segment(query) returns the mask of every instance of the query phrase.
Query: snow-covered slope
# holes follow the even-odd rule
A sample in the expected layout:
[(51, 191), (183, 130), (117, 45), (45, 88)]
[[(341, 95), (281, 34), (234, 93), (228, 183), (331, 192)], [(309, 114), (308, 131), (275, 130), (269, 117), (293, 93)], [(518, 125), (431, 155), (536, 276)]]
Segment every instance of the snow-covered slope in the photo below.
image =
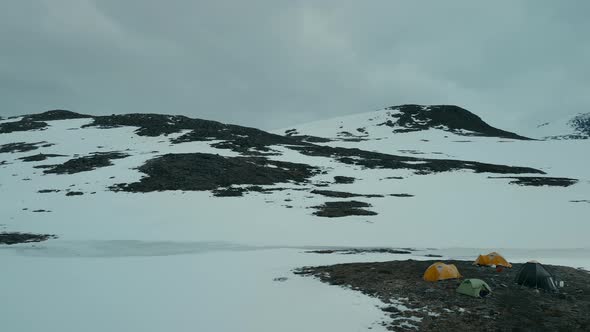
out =
[(545, 122), (538, 125), (531, 132), (532, 134), (545, 139), (555, 139), (559, 140), (570, 139), (568, 140), (577, 139), (586, 139), (590, 138), (590, 113), (581, 113), (574, 116), (567, 117), (559, 121), (549, 122)]
[[(562, 122), (569, 131), (550, 130), (545, 132), (536, 131), (528, 132), (534, 140), (527, 139), (523, 136), (491, 127), (478, 117), (459, 107), (439, 105), (435, 106), (403, 105), (389, 107), (382, 110), (320, 121), (276, 130), (275, 133), (304, 138), (322, 145), (361, 149), (399, 155), (441, 159), (449, 158), (470, 160), (511, 165), (531, 165), (554, 176), (569, 176), (585, 178), (590, 177), (590, 173), (587, 169), (588, 157), (584, 152), (588, 147), (588, 142), (584, 140), (572, 140), (564, 142), (540, 139), (561, 132), (572, 133), (570, 126), (565, 124), (572, 119)], [(399, 124), (400, 112), (408, 109), (407, 113), (414, 115), (411, 111), (418, 109), (423, 110), (420, 123), (428, 125)], [(438, 116), (428, 117), (441, 111), (446, 115), (456, 113), (445, 117)]]
[[(35, 331), (50, 325), (52, 330), (73, 331), (95, 324), (95, 330), (116, 329), (158, 331), (174, 322), (186, 327), (174, 330), (232, 330), (263, 331), (304, 329), (300, 322), (312, 321), (319, 328), (353, 331), (373, 327), (381, 316), (372, 299), (347, 292), (326, 289), (292, 275), (290, 270), (299, 266), (363, 260), (399, 259), (407, 256), (378, 255), (321, 257), (304, 252), (307, 248), (377, 246), (419, 248), (587, 248), (590, 225), (584, 220), (590, 209), (590, 172), (588, 168), (588, 140), (534, 140), (492, 127), (468, 111), (456, 107), (411, 105), (307, 124), (270, 133), (255, 129), (177, 116), (136, 114), (99, 117), (64, 111), (54, 111), (0, 121), (0, 233), (26, 232), (57, 235), (56, 239), (37, 244), (1, 245), (0, 256), (9, 272), (0, 292), (11, 299), (0, 309), (11, 317), (9, 326), (22, 326), (21, 331)], [(32, 303), (18, 295), (29, 291), (48, 299), (64, 295), (69, 305), (50, 308), (49, 300)], [(440, 251), (444, 257), (472, 258), (480, 250)], [(413, 251), (409, 256), (420, 260), (433, 251)], [(121, 287), (87, 287), (106, 280)], [(77, 306), (91, 297), (99, 299), (92, 307)], [(123, 300), (113, 304), (107, 293), (117, 292)], [(541, 259), (530, 252), (513, 260)], [(80, 319), (62, 320), (72, 312)], [(228, 313), (228, 307), (242, 311), (237, 315)], [(588, 265), (577, 257), (572, 264)], [(135, 305), (129, 316), (119, 316)], [(306, 300), (316, 301), (314, 306), (306, 306)], [(37, 320), (24, 319), (28, 312)], [(328, 324), (339, 316), (338, 325)], [(230, 314), (237, 321), (224, 320)]]
[[(513, 139), (483, 136), (483, 132), (465, 132), (472, 122), (460, 128), (432, 128), (392, 133), (392, 127), (365, 124), (384, 120), (378, 116), (390, 116), (387, 111), (336, 120), (332, 129), (326, 122), (298, 129), (303, 134), (336, 138), (322, 133), (364, 125), (368, 133), (360, 140), (339, 139), (325, 143), (306, 143), (297, 138), (275, 135), (254, 129), (180, 117), (139, 115), (94, 118), (70, 113), (50, 113), (0, 122), (0, 129), (13, 128), (20, 129), (0, 135), (1, 199), (13, 201), (0, 212), (9, 230), (51, 233), (63, 239), (105, 239), (229, 241), (265, 245), (332, 245), (469, 246), (552, 247), (584, 246), (586, 241), (580, 216), (588, 211), (589, 205), (573, 201), (589, 200), (587, 158), (582, 152), (585, 142), (547, 142), (526, 140), (499, 130), (501, 136), (510, 135)], [(496, 224), (486, 238), (456, 238), (454, 229), (476, 221), (480, 224)], [(557, 240), (554, 231), (532, 233), (525, 231), (534, 225), (550, 229), (558, 219), (561, 225)], [(82, 220), (71, 217), (73, 210), (89, 211)]]
[(463, 108), (452, 105), (402, 105), (392, 106), (378, 111), (347, 116), (335, 119), (320, 121), (292, 129), (285, 130), (285, 134), (289, 136), (298, 135), (300, 131), (305, 135), (309, 135), (309, 131), (329, 137), (347, 141), (356, 141), (361, 139), (389, 137), (393, 134), (433, 130), (450, 133), (462, 136), (479, 136), (526, 140), (527, 138), (514, 133), (502, 130), (491, 126), (476, 115)]

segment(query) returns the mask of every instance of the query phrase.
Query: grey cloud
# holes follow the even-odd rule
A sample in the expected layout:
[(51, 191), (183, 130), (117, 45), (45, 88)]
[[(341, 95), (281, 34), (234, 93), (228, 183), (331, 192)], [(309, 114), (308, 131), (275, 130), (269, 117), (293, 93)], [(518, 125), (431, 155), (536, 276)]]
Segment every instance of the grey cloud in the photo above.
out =
[(456, 1), (314, 1), (270, 0), (249, 1), (61, 0), (21, 0), (0, 3), (0, 65), (0, 115), (31, 113), (53, 108), (66, 108), (85, 113), (103, 114), (137, 112), (180, 114), (270, 129), (323, 118), (373, 110), (393, 104), (410, 103), (451, 103), (465, 106), (496, 124), (511, 128), (525, 122), (551, 120), (589, 109), (590, 40), (585, 36), (590, 26), (585, 16), (590, 8), (588, 1), (498, 1), (494, 2)]

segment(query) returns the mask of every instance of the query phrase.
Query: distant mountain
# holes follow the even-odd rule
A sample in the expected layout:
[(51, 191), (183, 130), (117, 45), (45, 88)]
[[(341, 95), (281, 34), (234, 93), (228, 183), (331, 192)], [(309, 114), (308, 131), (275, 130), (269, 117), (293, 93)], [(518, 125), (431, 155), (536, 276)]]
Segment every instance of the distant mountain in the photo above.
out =
[(588, 113), (581, 113), (571, 117), (556, 121), (543, 123), (537, 126), (534, 133), (537, 136), (544, 139), (559, 140), (586, 139), (590, 139), (590, 112)]
[[(452, 105), (401, 105), (388, 107), (380, 111), (343, 117), (322, 130), (332, 130), (335, 125), (338, 129), (335, 135), (328, 131), (330, 137), (353, 138), (387, 135), (391, 133), (395, 134), (433, 130), (443, 131), (461, 136), (476, 136), (523, 140), (529, 140), (529, 138), (510, 132), (493, 127), (488, 124), (478, 116), (463, 108)], [(297, 136), (300, 132), (296, 129), (291, 129), (284, 133), (290, 136)], [(310, 128), (304, 125), (302, 129), (303, 136)], [(320, 121), (321, 127), (328, 124), (324, 121)]]

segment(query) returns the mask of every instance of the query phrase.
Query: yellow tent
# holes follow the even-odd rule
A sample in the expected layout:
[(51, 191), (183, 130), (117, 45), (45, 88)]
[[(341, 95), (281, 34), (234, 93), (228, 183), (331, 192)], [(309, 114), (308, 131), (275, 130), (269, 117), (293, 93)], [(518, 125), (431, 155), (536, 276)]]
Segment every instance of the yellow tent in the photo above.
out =
[(424, 274), (424, 280), (429, 281), (436, 281), (448, 279), (460, 278), (462, 277), (454, 264), (445, 264), (441, 262), (436, 262), (427, 269)]
[(502, 266), (506, 267), (511, 268), (512, 266), (503, 256), (496, 252), (493, 252), (486, 255), (479, 255), (474, 264), (475, 265), (492, 266), (490, 265)]

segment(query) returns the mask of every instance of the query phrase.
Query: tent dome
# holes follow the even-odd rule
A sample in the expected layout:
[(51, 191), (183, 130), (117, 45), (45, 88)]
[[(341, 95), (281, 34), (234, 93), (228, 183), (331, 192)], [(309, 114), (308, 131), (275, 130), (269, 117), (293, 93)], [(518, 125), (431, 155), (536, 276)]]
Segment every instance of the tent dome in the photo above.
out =
[(461, 278), (461, 276), (457, 268), (454, 264), (445, 264), (441, 262), (436, 262), (428, 267), (424, 274), (424, 280), (429, 281), (436, 281), (448, 279)]
[(491, 287), (484, 281), (480, 279), (465, 279), (457, 289), (457, 292), (463, 294), (477, 298), (484, 297), (491, 293)]
[(554, 276), (540, 263), (529, 262), (524, 264), (518, 273), (515, 280), (517, 284), (533, 288), (542, 289), (549, 291), (558, 291)]
[(503, 256), (496, 252), (492, 252), (486, 255), (479, 255), (475, 262), (474, 263), (475, 265), (490, 266), (494, 265), (498, 266), (502, 266), (506, 267), (511, 268), (512, 266)]

